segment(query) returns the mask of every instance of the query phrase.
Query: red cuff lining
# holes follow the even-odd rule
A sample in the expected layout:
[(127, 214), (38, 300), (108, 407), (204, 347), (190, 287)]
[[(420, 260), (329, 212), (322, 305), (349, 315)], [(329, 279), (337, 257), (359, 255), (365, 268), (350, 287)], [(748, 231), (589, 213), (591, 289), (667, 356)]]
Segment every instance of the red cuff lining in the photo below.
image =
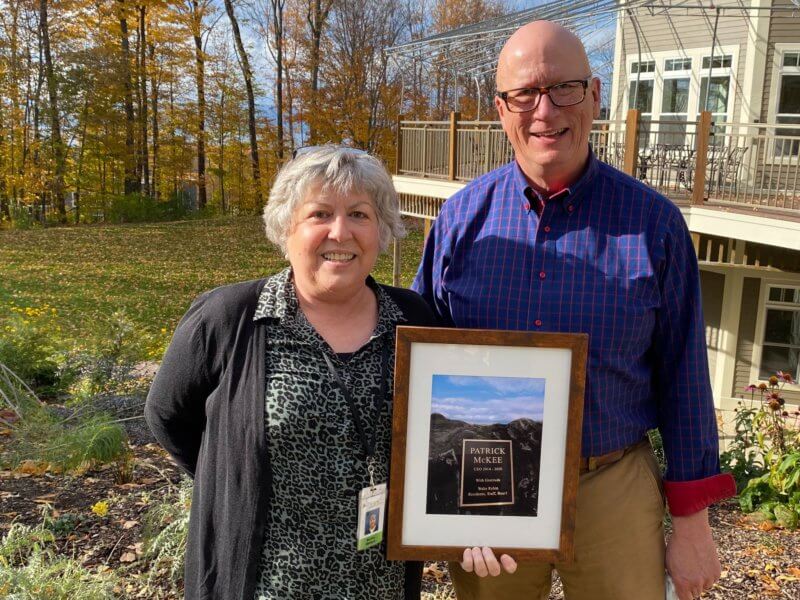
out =
[(733, 476), (729, 473), (724, 473), (702, 479), (682, 482), (664, 481), (665, 493), (671, 514), (675, 516), (686, 516), (697, 512), (716, 502), (736, 495), (736, 485)]

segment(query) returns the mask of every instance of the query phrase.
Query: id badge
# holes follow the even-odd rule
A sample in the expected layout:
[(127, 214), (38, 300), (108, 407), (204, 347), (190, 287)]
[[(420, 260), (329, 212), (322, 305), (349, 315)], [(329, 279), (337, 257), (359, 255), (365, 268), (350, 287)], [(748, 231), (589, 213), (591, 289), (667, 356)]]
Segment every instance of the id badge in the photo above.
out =
[(387, 485), (384, 483), (364, 488), (359, 492), (358, 513), (357, 549), (361, 551), (382, 543), (385, 524), (385, 514), (387, 491)]

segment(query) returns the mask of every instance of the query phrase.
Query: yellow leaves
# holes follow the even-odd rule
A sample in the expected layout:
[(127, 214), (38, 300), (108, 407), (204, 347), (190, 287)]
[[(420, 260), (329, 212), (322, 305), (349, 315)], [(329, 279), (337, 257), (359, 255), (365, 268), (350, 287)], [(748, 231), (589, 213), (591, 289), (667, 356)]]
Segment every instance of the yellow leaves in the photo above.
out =
[(27, 460), (21, 462), (15, 470), (18, 473), (23, 475), (42, 476), (48, 469), (48, 463), (39, 461)]
[(98, 501), (91, 507), (90, 511), (99, 517), (104, 517), (108, 514), (109, 510), (109, 503), (106, 501)]

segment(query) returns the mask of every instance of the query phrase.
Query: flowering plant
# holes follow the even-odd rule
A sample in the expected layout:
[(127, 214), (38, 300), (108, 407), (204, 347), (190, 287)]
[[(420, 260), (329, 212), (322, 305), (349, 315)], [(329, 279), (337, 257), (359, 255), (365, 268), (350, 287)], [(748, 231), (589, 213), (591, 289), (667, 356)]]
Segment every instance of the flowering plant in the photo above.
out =
[(800, 422), (800, 410), (788, 411), (782, 392), (784, 385), (796, 383), (789, 372), (778, 371), (766, 383), (752, 384), (744, 390), (751, 393), (749, 405), (740, 401), (735, 413), (736, 435), (728, 450), (721, 458), (721, 462), (735, 475), (739, 488), (746, 482), (738, 500), (744, 512), (758, 511), (765, 518), (792, 529), (800, 524)]

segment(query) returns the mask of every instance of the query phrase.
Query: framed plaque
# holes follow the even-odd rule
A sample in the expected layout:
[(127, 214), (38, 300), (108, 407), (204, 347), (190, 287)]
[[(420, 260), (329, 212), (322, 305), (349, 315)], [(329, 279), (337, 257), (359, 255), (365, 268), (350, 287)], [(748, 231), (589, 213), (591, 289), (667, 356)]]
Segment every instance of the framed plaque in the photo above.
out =
[(390, 560), (460, 560), (466, 547), (487, 546), (521, 561), (563, 562), (572, 560), (576, 500), (578, 481), (588, 335), (413, 327), (397, 327), (391, 480), (389, 490), (387, 554)]

